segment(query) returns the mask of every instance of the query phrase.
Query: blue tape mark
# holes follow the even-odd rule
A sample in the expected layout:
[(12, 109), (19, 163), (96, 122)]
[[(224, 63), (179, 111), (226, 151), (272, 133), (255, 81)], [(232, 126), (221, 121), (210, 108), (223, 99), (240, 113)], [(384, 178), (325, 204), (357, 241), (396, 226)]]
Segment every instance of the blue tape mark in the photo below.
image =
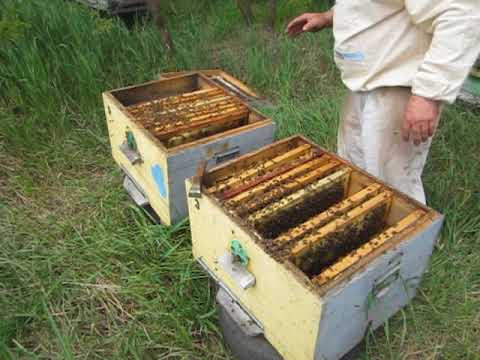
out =
[(152, 166), (151, 171), (153, 177), (157, 185), (158, 190), (161, 196), (165, 198), (167, 195), (167, 190), (165, 182), (165, 177), (163, 169), (157, 164)]
[(364, 61), (365, 58), (363, 53), (358, 51), (359, 52), (342, 52), (338, 50), (335, 50), (336, 54), (342, 59), (352, 61)]

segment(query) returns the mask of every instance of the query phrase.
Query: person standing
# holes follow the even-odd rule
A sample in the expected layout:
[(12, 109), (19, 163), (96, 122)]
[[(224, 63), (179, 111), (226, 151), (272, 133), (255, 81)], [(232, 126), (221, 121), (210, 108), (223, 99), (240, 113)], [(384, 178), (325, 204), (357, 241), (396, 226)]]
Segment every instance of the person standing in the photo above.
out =
[(293, 19), (287, 26), (287, 33), (294, 37), (306, 32), (313, 32), (332, 26), (335, 40), (334, 57), (349, 93), (344, 105), (338, 132), (338, 154), (424, 204), (426, 200), (421, 177), (433, 136), (437, 128), (443, 105), (453, 103), (480, 52), (480, 0), (338, 0), (330, 11), (321, 13), (306, 13)]

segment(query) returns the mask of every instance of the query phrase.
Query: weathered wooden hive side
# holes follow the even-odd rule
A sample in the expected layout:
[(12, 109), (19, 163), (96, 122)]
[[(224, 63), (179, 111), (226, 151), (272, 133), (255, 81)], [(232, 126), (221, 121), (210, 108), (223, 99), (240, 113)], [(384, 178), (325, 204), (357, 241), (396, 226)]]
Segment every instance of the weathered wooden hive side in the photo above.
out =
[(270, 143), (274, 141), (274, 125), (272, 121), (255, 110), (239, 98), (200, 73), (190, 73), (179, 76), (107, 92), (103, 95), (113, 157), (127, 175), (137, 184), (149, 201), (154, 210), (165, 224), (175, 223), (187, 216), (187, 209), (184, 185), (184, 180), (194, 175), (197, 168), (203, 161), (208, 161), (207, 168), (248, 152)]
[(214, 169), (206, 174), (202, 199), (188, 199), (194, 256), (234, 297), (237, 302), (258, 321), (267, 338), (286, 359), (338, 359), (362, 339), (368, 327), (376, 328), (407, 303), (413, 296), (426, 267), (442, 222), (441, 215), (398, 192), (352, 165), (301, 137), (291, 137)]

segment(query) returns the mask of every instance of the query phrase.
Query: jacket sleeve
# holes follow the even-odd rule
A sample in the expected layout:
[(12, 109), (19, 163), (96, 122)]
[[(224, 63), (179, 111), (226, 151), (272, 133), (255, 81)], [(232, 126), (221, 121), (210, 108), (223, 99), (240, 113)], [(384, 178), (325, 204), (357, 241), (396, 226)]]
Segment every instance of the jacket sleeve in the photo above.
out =
[(413, 23), (432, 34), (432, 43), (425, 57), (414, 78), (412, 86), (412, 92), (417, 95), (450, 103), (454, 102), (470, 70), (480, 53), (480, 0), (405, 0), (405, 5)]

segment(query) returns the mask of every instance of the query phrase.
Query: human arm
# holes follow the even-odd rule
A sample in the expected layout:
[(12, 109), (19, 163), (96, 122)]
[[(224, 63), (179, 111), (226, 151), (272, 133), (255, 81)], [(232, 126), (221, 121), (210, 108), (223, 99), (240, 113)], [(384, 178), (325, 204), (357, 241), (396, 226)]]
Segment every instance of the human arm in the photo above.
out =
[(480, 52), (480, 2), (476, 0), (405, 0), (405, 7), (415, 25), (432, 34), (432, 43), (413, 79), (412, 88), (412, 97), (407, 105), (402, 133), (405, 140), (413, 139), (415, 144), (425, 141), (435, 132), (442, 103), (450, 103), (454, 102), (472, 66), (475, 62)]
[(333, 26), (333, 9), (327, 12), (317, 13), (306, 13), (299, 16), (292, 20), (287, 26), (286, 32), (287, 32), (289, 36), (294, 37), (306, 32), (316, 32), (321, 30), (324, 28)]

